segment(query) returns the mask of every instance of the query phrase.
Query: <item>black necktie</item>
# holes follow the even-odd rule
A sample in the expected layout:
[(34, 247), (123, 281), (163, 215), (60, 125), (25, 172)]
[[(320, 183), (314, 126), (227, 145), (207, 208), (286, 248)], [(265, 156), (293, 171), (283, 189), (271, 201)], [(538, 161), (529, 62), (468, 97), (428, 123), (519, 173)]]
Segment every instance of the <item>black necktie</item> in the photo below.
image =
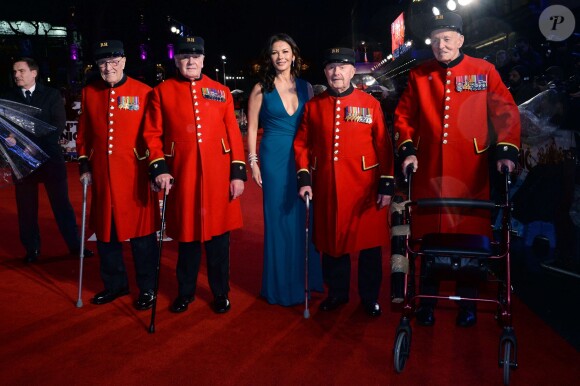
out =
[(31, 104), (31, 92), (28, 90), (25, 91), (25, 96), (26, 102), (27, 104)]

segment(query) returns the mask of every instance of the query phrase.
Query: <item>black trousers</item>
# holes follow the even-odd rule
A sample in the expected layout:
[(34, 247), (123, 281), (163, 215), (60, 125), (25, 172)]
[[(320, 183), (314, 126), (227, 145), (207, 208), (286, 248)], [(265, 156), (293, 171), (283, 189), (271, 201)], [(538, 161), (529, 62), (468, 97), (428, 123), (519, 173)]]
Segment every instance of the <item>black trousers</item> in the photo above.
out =
[[(440, 281), (428, 272), (426, 265), (426, 259), (422, 259), (421, 262), (420, 285), (420, 293), (427, 295), (438, 295), (439, 291)], [(473, 283), (473, 280), (462, 280), (460, 279), (456, 281), (456, 295), (461, 297), (476, 298), (478, 295), (478, 289), (477, 285)], [(476, 301), (462, 301), (464, 300), (458, 302), (460, 306), (469, 310), (474, 311), (476, 310)], [(429, 298), (420, 298), (420, 305), (432, 306), (434, 307), (437, 303), (437, 299)]]
[[(362, 303), (367, 304), (377, 302), (379, 295), (382, 278), (382, 264), (381, 247), (376, 247), (360, 250), (358, 265), (358, 290)], [(350, 254), (345, 254), (339, 257), (334, 257), (323, 253), (322, 263), (323, 277), (328, 287), (328, 293), (329, 297), (336, 297), (342, 299), (348, 300), (349, 296), (351, 264)]]
[[(229, 294), (229, 271), (230, 267), (229, 256), (230, 234), (231, 233), (227, 232), (219, 236), (215, 236), (210, 240), (203, 242), (205, 249), (207, 260), (207, 271), (209, 286), (214, 296), (225, 295)], [(195, 296), (197, 280), (201, 259), (201, 242), (195, 241), (193, 242), (180, 242), (178, 249), (178, 260), (176, 270), (178, 282), (178, 292), (179, 296)]]
[[(100, 257), (100, 273), (106, 290), (116, 291), (129, 287), (128, 279), (122, 252), (122, 242), (118, 240), (115, 225), (113, 220), (111, 230), (111, 235), (110, 242), (97, 241), (97, 247)], [(131, 238), (130, 241), (135, 268), (137, 285), (142, 292), (155, 288), (156, 278), (156, 271), (158, 256), (158, 246), (156, 232), (146, 236)]]
[(70, 251), (76, 253), (80, 248), (80, 239), (74, 211), (69, 199), (66, 168), (65, 163), (50, 160), (30, 175), (15, 183), (15, 188), (19, 227), (20, 241), (27, 251), (40, 250), (41, 244), (40, 231), (38, 222), (39, 194), (39, 184), (43, 183), (45, 187), (54, 217), (60, 232)]

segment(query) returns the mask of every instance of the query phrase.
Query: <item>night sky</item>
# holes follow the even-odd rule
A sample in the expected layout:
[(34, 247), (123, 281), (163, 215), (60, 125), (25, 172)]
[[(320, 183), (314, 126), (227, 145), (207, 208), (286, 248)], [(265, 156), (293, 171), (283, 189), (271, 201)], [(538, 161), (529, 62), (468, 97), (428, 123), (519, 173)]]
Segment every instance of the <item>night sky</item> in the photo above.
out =
[[(162, 56), (165, 52), (165, 45), (172, 36), (168, 31), (167, 15), (189, 26), (192, 35), (200, 36), (205, 39), (206, 57), (204, 72), (211, 74), (216, 66), (221, 69), (221, 55), (228, 56), (227, 67), (237, 70), (246, 69), (253, 60), (257, 59), (269, 36), (274, 33), (285, 32), (294, 38), (301, 49), (304, 58), (316, 65), (321, 52), (326, 48), (339, 45), (352, 46), (352, 32), (351, 13), (354, 0), (280, 0), (276, 1), (258, 0), (159, 0), (113, 1), (109, 0), (93, 1), (64, 1), (32, 0), (23, 5), (16, 2), (2, 5), (2, 18), (10, 20), (43, 20), (59, 25), (67, 25), (69, 6), (75, 6), (77, 27), (82, 34), (89, 56), (92, 43), (98, 39), (113, 38), (123, 40), (128, 47), (139, 39), (139, 15), (143, 14), (150, 45), (155, 55)], [(389, 24), (400, 10), (399, 0), (359, 0), (364, 20), (357, 28), (362, 39), (382, 41), (388, 45)]]

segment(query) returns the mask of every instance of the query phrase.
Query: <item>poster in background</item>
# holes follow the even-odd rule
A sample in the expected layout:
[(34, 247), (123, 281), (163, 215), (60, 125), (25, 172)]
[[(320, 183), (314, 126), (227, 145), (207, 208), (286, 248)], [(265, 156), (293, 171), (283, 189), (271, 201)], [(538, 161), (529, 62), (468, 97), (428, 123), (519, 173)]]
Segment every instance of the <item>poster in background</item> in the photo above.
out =
[(77, 133), (77, 127), (78, 121), (66, 121), (66, 126), (63, 132), (59, 141), (63, 151), (66, 160), (72, 160), (77, 159), (76, 141)]

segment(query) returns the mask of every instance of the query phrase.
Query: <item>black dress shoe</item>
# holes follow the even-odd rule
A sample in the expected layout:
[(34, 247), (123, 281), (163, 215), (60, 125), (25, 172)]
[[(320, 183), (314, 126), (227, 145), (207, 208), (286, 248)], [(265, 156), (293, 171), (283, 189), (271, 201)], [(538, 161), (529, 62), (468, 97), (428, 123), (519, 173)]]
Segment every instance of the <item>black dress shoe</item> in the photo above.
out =
[(327, 311), (327, 312), (336, 310), (338, 307), (344, 304), (348, 303), (348, 299), (328, 296), (319, 306), (320, 311)]
[(37, 261), (40, 253), (40, 251), (36, 249), (37, 250), (30, 250), (28, 251), (23, 259), (24, 263), (33, 263)]
[(416, 315), (417, 323), (422, 326), (433, 326), (435, 322), (434, 311), (434, 307), (432, 306), (425, 305), (423, 306), (419, 306), (419, 307), (416, 311)]
[(231, 307), (231, 304), (229, 300), (226, 295), (219, 295), (217, 296), (216, 296), (213, 302), (212, 307), (215, 313), (221, 314), (229, 311)]
[(91, 303), (97, 305), (107, 304), (111, 302), (119, 297), (124, 296), (129, 294), (128, 288), (123, 288), (118, 290), (110, 290), (106, 289), (98, 293), (91, 299)]
[(477, 318), (476, 313), (474, 310), (470, 310), (465, 308), (460, 308), (456, 320), (456, 325), (459, 327), (471, 327), (475, 325), (477, 321)]
[(154, 290), (150, 289), (152, 290), (142, 291), (140, 294), (134, 305), (137, 310), (145, 310), (150, 309), (153, 305), (155, 299), (155, 295)]
[(365, 311), (369, 316), (373, 317), (377, 317), (381, 315), (381, 308), (379, 303), (377, 302), (374, 302), (370, 303), (364, 304)]
[[(92, 257), (94, 256), (94, 252), (92, 250), (88, 249), (84, 249), (83, 257)], [(74, 256), (80, 256), (80, 249), (72, 249), (74, 250), (70, 250), (70, 254)]]
[(180, 295), (175, 299), (170, 308), (170, 311), (176, 313), (180, 313), (186, 311), (188, 308), (189, 303), (190, 303), (194, 300), (193, 296), (182, 296)]

